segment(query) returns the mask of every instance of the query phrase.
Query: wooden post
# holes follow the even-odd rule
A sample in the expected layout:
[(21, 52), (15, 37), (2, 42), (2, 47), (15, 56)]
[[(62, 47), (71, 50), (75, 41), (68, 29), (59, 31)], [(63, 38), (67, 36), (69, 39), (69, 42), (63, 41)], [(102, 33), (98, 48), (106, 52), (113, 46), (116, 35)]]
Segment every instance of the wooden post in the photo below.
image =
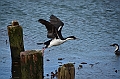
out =
[(21, 79), (21, 67), (20, 60), (18, 60), (14, 61), (16, 60), (12, 61), (12, 69), (11, 67), (12, 74), (12, 78), (10, 79)]
[(43, 79), (43, 60), (42, 51), (31, 50), (29, 51), (25, 51), (20, 53), (21, 67), (21, 72), (22, 74), (21, 79)]
[(16, 60), (20, 58), (20, 52), (23, 51), (24, 51), (23, 37), (23, 29), (22, 28), (17, 21), (12, 21), (12, 25), (9, 25), (8, 28), (7, 26), (9, 39), (11, 52), (12, 61)]
[(8, 25), (7, 30), (8, 28), (8, 33), (10, 45), (11, 52), (12, 64), (11, 73), (12, 71), (12, 78), (15, 79), (21, 79), (21, 71), (20, 67), (21, 69), (20, 60), (20, 52), (23, 51), (24, 51), (23, 38), (23, 29), (22, 28), (17, 21), (12, 21), (12, 24), (10, 25)]
[(67, 63), (69, 64), (64, 64), (63, 66), (58, 68), (58, 79), (74, 79), (75, 77), (75, 69), (73, 64), (71, 63)]

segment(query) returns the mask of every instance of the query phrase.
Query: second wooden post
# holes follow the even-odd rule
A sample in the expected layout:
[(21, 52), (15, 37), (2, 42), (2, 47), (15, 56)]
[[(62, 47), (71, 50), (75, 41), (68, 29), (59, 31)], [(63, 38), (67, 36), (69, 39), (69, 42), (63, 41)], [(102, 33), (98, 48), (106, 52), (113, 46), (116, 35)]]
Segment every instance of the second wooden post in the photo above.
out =
[(42, 51), (31, 50), (29, 51), (25, 51), (20, 53), (20, 56), (21, 60), (20, 58), (21, 62), (21, 71), (22, 75), (21, 78), (24, 79), (43, 79), (43, 60)]
[(63, 66), (58, 68), (58, 79), (74, 79), (75, 77), (75, 69), (73, 64), (71, 63), (67, 63), (69, 64), (64, 64)]

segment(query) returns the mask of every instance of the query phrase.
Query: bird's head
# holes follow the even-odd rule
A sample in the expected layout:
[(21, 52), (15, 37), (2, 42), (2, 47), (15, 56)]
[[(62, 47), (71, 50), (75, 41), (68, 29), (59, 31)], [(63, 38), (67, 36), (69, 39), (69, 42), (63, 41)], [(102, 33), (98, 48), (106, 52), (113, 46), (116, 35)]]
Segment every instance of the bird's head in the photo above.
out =
[(111, 45), (109, 46), (119, 46), (119, 45), (115, 43)]
[(79, 39), (74, 36), (70, 36), (65, 39), (70, 40), (72, 40)]

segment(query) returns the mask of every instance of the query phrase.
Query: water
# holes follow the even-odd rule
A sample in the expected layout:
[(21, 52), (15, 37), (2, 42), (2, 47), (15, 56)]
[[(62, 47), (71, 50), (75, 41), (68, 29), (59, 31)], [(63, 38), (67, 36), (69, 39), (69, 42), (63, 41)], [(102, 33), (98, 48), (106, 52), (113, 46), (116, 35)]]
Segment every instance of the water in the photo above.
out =
[[(20, 24), (23, 28), (24, 34), (24, 39), (25, 49), (28, 50), (36, 49), (40, 49), (44, 46), (39, 46), (35, 43), (39, 42), (43, 42), (49, 39), (45, 37), (47, 32), (45, 28), (42, 24), (38, 23), (37, 20), (41, 18), (49, 21), (49, 17), (52, 13), (53, 14), (59, 18), (64, 22), (64, 26), (62, 30), (62, 33), (64, 37), (66, 37), (70, 35), (73, 35), (79, 38), (81, 40), (69, 41), (59, 46), (49, 48), (45, 50), (44, 59), (44, 73), (45, 79), (50, 78), (50, 76), (47, 77), (46, 74), (50, 74), (50, 73), (55, 71), (61, 64), (60, 62), (64, 63), (73, 62), (75, 63), (75, 79), (116, 79), (120, 78), (120, 57), (115, 56), (114, 51), (115, 48), (109, 46), (110, 44), (117, 43), (120, 45), (120, 13), (120, 1), (118, 0), (73, 0), (66, 0), (68, 1), (60, 0), (42, 0), (44, 1), (38, 0), (23, 0), (19, 1), (11, 0), (0, 0), (0, 55), (0, 79), (10, 79), (11, 77), (11, 58), (8, 38), (7, 31), (7, 25), (13, 20), (18, 20)], [(85, 62), (88, 64), (83, 65), (83, 68), (79, 69), (78, 68), (81, 62)], [(58, 58), (64, 58), (62, 61), (58, 60)], [(91, 68), (90, 64), (94, 64)], [(46, 61), (48, 59), (51, 61)], [(114, 71), (117, 70), (117, 73)], [(6, 42), (7, 39), (7, 44)]]

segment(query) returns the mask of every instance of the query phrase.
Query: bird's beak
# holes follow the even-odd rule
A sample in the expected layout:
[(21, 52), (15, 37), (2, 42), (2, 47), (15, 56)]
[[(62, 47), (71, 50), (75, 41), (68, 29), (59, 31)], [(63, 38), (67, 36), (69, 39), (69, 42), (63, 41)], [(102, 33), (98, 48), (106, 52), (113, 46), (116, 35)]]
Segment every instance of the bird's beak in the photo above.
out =
[(76, 38), (76, 40), (81, 40), (78, 38)]

